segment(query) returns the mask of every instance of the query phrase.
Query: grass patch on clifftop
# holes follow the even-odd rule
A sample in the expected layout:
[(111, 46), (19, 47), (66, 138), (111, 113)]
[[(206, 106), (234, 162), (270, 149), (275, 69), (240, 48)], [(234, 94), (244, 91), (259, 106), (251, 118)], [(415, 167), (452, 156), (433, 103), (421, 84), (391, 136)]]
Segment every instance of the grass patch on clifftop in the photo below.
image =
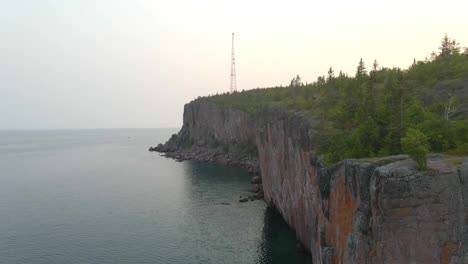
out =
[(299, 76), (295, 77), (287, 87), (280, 86), (266, 89), (256, 89), (228, 94), (222, 94), (196, 99), (202, 101), (208, 101), (224, 107), (239, 109), (256, 115), (264, 106), (275, 106), (290, 112), (303, 112), (311, 119), (316, 144), (315, 149), (325, 163), (330, 164), (346, 158), (356, 158), (377, 157), (402, 153), (401, 140), (409, 129), (417, 129), (426, 137), (429, 145), (429, 151), (434, 152), (456, 153), (460, 155), (468, 155), (468, 48), (462, 49), (456, 41), (445, 36), (442, 40), (438, 52), (434, 52), (431, 57), (423, 60), (414, 60), (413, 64), (407, 69), (380, 67), (377, 61), (373, 62), (371, 69), (367, 69), (363, 60), (359, 61), (355, 74), (351, 76), (342, 72), (336, 73), (331, 67), (326, 76), (321, 76), (313, 83), (303, 85)]

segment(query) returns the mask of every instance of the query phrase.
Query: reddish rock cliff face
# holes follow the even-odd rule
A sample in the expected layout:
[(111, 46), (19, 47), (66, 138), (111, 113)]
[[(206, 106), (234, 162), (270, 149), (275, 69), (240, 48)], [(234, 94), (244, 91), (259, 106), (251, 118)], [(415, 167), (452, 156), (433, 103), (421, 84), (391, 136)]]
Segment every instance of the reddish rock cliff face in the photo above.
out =
[(403, 155), (370, 160), (345, 160), (330, 168), (322, 167), (314, 154), (314, 139), (311, 125), (299, 114), (287, 114), (279, 110), (265, 110), (254, 116), (236, 110), (224, 109), (206, 102), (193, 102), (185, 106), (184, 125), (180, 134), (195, 141), (211, 139), (228, 143), (256, 142), (266, 202), (277, 209), (288, 224), (296, 230), (297, 237), (311, 253), (314, 263), (468, 263), (467, 249), (468, 237), (468, 161), (464, 160), (463, 165), (455, 166), (451, 159), (436, 156), (428, 161), (428, 171), (417, 171), (414, 162)]

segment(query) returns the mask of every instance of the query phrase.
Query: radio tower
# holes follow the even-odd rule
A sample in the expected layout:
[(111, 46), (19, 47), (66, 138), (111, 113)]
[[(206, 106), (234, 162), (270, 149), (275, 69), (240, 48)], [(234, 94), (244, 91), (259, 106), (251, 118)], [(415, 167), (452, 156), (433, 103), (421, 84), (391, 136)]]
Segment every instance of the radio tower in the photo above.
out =
[(235, 61), (234, 44), (234, 33), (232, 33), (232, 49), (231, 66), (231, 74), (230, 91), (232, 93), (236, 91), (237, 91), (236, 73), (235, 66)]

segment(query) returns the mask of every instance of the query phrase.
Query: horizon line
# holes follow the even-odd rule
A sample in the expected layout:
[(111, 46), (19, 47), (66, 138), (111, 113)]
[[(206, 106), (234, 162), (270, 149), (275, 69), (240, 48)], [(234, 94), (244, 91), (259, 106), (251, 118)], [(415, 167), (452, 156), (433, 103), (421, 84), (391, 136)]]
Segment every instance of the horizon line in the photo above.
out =
[(69, 130), (127, 130), (146, 129), (177, 129), (181, 127), (112, 127), (106, 128), (102, 127), (100, 128), (0, 128), (0, 132), (13, 131), (48, 131)]

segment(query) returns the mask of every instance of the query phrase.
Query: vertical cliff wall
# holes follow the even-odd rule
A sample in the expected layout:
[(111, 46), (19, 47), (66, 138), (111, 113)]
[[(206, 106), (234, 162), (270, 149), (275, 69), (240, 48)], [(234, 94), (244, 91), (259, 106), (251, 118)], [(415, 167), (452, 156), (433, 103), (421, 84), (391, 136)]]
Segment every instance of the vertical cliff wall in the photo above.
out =
[(244, 143), (249, 141), (254, 142), (256, 130), (255, 121), (253, 117), (239, 110), (231, 109), (221, 108), (213, 104), (204, 102), (195, 101), (184, 106), (183, 123), (182, 131), (191, 139), (196, 142), (202, 140), (214, 140), (226, 145)]
[(225, 109), (207, 102), (197, 101), (186, 105), (184, 113), (184, 125), (178, 137), (187, 137), (194, 141), (215, 140), (226, 143), (256, 142), (266, 202), (277, 209), (288, 224), (296, 230), (297, 237), (311, 253), (314, 263), (468, 263), (467, 250), (468, 228), (467, 203), (468, 162), (435, 156), (428, 163), (429, 169), (423, 172), (416, 170), (415, 164), (404, 155), (376, 159), (343, 161), (330, 168), (322, 167), (314, 154), (314, 140), (310, 123), (301, 114), (288, 114), (280, 110), (265, 109), (254, 115), (231, 109)]

